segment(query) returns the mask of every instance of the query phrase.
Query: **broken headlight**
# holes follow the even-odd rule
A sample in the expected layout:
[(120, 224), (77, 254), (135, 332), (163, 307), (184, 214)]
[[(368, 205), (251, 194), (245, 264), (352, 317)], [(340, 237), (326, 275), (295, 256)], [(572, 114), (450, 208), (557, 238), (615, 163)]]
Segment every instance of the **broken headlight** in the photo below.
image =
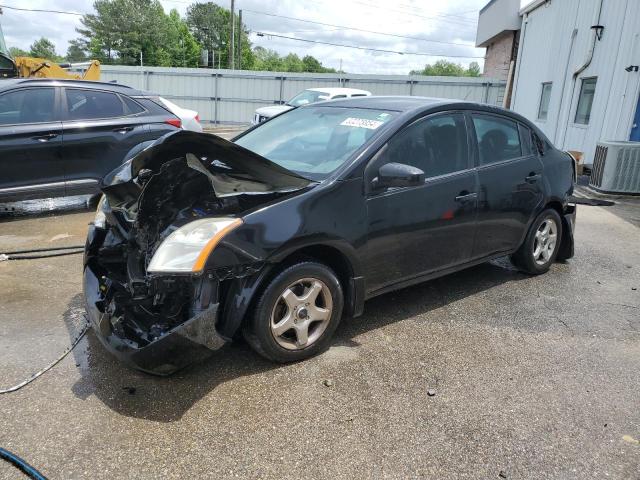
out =
[(154, 254), (146, 270), (151, 273), (197, 273), (202, 271), (210, 254), (225, 235), (242, 224), (242, 219), (224, 218), (205, 218), (188, 223), (170, 234), (161, 244)]
[(93, 222), (94, 226), (98, 228), (105, 229), (106, 227), (106, 212), (109, 208), (108, 201), (106, 195), (103, 195), (98, 203), (95, 217)]

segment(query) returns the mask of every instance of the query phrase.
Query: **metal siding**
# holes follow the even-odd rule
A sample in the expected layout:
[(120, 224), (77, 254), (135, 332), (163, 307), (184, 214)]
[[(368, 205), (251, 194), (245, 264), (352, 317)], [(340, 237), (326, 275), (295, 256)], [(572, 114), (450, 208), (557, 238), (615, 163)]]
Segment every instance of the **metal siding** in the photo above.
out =
[(240, 71), (182, 68), (110, 66), (102, 65), (102, 80), (112, 81), (159, 94), (182, 106), (198, 111), (203, 122), (233, 123), (250, 123), (256, 108), (279, 103), (281, 98), (284, 102), (306, 88), (329, 87), (341, 87), (356, 88), (370, 91), (375, 95), (410, 95), (458, 99), (481, 102), (487, 98), (489, 103), (499, 106), (504, 90), (504, 82), (484, 78), (456, 77), (431, 77), (383, 75), (295, 73)]
[[(640, 35), (640, 3), (636, 0), (604, 0), (600, 22), (605, 27), (601, 41), (597, 41), (592, 61), (588, 68), (574, 81), (573, 74), (585, 61), (589, 51), (592, 34), (592, 27), (600, 0), (581, 0), (577, 2), (551, 2), (535, 9), (529, 14), (521, 50), (514, 94), (513, 109), (536, 123), (560, 149), (583, 151), (586, 164), (593, 163), (597, 142), (601, 140), (627, 140), (638, 95), (639, 79), (637, 74), (625, 72), (624, 68), (630, 64), (640, 64), (640, 47), (637, 40)], [(574, 121), (582, 78), (598, 77), (589, 126), (575, 125)], [(553, 85), (547, 121), (537, 121), (542, 82), (552, 81)], [(572, 33), (575, 27), (577, 31), (572, 51), (570, 51)]]

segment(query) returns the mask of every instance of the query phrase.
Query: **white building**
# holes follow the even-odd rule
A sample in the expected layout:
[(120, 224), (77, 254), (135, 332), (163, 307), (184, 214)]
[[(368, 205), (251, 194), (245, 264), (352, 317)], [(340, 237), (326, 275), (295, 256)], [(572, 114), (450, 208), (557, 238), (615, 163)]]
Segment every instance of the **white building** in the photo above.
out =
[[(510, 107), (536, 123), (560, 149), (583, 151), (585, 164), (592, 164), (597, 142), (601, 141), (624, 140), (640, 141), (640, 101), (640, 0), (536, 0), (519, 11), (522, 21), (518, 51), (516, 56)], [(505, 11), (506, 16), (513, 14)]]

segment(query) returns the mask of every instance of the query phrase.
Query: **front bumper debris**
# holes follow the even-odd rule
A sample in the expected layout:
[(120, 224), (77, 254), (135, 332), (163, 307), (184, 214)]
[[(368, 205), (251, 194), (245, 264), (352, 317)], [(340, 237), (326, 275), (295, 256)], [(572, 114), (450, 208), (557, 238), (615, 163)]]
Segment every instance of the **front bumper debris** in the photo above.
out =
[(227, 341), (217, 333), (215, 328), (219, 304), (215, 303), (182, 323), (174, 327), (152, 341), (145, 341), (141, 338), (139, 342), (118, 335), (113, 327), (112, 321), (115, 317), (107, 312), (105, 303), (106, 297), (102, 290), (98, 278), (88, 264), (84, 270), (84, 293), (87, 313), (92, 327), (102, 344), (120, 360), (139, 370), (159, 375), (168, 375), (188, 365), (202, 360), (210, 355), (212, 351), (221, 348)]

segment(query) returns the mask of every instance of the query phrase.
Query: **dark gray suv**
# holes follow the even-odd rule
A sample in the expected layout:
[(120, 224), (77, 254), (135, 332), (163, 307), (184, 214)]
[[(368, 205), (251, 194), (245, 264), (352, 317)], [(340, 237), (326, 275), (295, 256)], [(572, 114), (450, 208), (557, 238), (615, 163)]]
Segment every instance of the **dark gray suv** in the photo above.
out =
[(180, 119), (163, 107), (156, 95), (121, 85), (100, 82), (41, 79), (7, 79), (0, 82), (0, 202), (70, 195), (99, 193), (99, 181), (108, 173), (161, 136), (181, 127)]

